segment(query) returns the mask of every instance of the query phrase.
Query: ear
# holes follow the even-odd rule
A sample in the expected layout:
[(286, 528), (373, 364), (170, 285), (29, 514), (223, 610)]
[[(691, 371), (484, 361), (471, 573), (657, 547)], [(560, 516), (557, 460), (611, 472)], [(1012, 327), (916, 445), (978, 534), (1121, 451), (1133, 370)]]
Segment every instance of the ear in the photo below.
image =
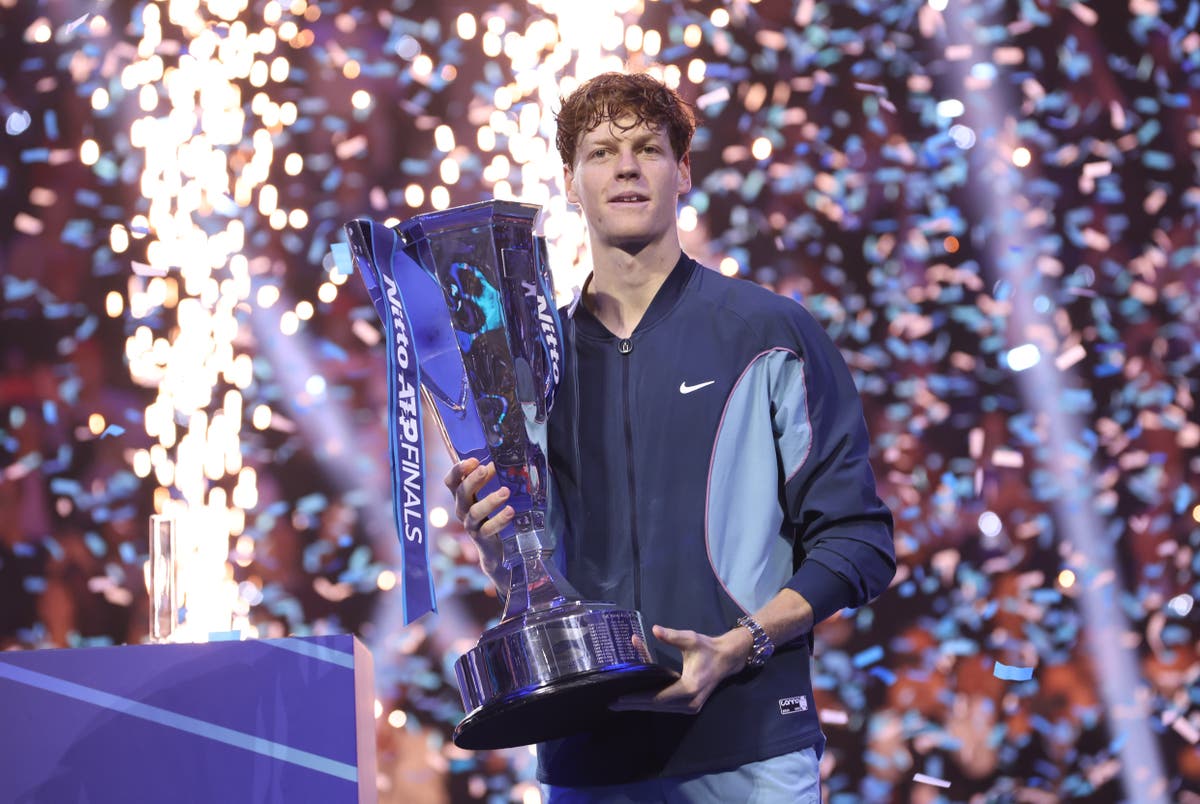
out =
[(569, 203), (579, 205), (579, 198), (574, 186), (574, 177), (572, 168), (564, 164), (563, 168), (564, 184), (566, 193), (566, 197)]
[(678, 167), (677, 193), (681, 195), (687, 193), (692, 188), (690, 158), (690, 153), (685, 155), (679, 160)]

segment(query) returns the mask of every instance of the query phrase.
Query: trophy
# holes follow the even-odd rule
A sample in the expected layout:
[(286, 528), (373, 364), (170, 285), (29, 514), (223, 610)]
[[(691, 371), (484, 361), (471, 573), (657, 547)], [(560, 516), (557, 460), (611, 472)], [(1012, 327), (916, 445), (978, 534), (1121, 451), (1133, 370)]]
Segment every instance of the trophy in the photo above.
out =
[(499, 624), (485, 631), (474, 646), (456, 661), (455, 670), (466, 715), (453, 732), (456, 745), (469, 749), (501, 748), (541, 742), (591, 727), (610, 715), (607, 705), (624, 693), (664, 686), (678, 674), (652, 661), (640, 613), (607, 602), (583, 601), (553, 562), (553, 552), (563, 535), (548, 514), (547, 423), (558, 381), (565, 369), (562, 339), (543, 238), (533, 233), (540, 207), (519, 202), (489, 201), (421, 215), (390, 229), (367, 219), (345, 225), (351, 249), (387, 331), (390, 362), (393, 498), (405, 564), (404, 587), (406, 622), (434, 608), (427, 556), (423, 556), (423, 452), (419, 445), (421, 409), (430, 412), (455, 462), (470, 457), (494, 462), (497, 472), (480, 496), (504, 485), (516, 516), (501, 533), (504, 610)]

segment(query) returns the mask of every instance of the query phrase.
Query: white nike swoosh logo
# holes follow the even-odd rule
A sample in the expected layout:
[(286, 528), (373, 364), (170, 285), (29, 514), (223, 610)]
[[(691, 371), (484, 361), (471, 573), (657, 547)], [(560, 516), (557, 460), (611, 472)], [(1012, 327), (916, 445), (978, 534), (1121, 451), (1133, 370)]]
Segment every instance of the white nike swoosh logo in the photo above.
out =
[(703, 388), (715, 383), (715, 380), (711, 380), (690, 386), (685, 383), (687, 382), (681, 382), (679, 389), (680, 394), (687, 394)]

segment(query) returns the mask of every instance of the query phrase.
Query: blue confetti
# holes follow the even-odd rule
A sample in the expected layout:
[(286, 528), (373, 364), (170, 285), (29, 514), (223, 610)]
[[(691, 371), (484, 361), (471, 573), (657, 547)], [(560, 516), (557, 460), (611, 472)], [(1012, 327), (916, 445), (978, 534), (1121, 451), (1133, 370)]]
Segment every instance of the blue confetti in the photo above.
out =
[(1033, 675), (1033, 668), (1026, 668), (1006, 665), (996, 660), (994, 667), (993, 675), (1001, 680), (1014, 681), (1026, 681), (1031, 679)]
[(353, 262), (348, 243), (335, 242), (330, 244), (330, 249), (333, 257), (335, 269), (333, 273), (344, 275), (351, 275), (354, 271)]
[(862, 651), (855, 655), (853, 662), (854, 667), (859, 668), (863, 668), (881, 660), (884, 656), (884, 648), (878, 644)]

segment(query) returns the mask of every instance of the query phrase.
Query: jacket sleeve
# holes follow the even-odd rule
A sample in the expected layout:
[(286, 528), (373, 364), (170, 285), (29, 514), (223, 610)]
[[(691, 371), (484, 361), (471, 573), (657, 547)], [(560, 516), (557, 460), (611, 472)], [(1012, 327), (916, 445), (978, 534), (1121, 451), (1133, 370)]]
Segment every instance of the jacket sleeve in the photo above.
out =
[(800, 310), (796, 323), (802, 346), (793, 359), (783, 362), (771, 385), (772, 409), (778, 455), (784, 479), (783, 494), (786, 514), (795, 529), (795, 573), (785, 586), (803, 595), (812, 607), (817, 624), (843, 608), (863, 605), (884, 591), (894, 576), (896, 567), (892, 515), (877, 494), (874, 475), (868, 460), (869, 440), (861, 402), (846, 363), (827, 334), (806, 311)]

